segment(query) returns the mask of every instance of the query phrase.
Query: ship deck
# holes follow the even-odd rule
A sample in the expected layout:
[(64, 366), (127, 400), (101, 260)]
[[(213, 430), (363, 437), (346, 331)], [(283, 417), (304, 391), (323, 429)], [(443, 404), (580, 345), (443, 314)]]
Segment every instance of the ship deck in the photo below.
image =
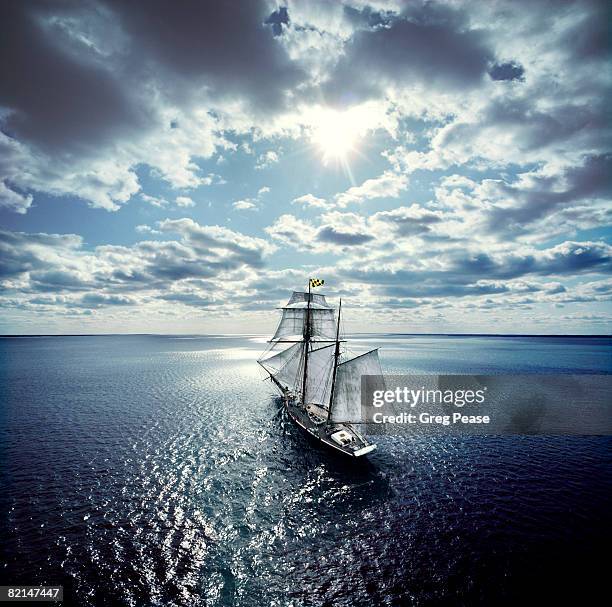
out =
[(285, 397), (285, 406), (289, 415), (293, 421), (313, 438), (338, 451), (352, 457), (359, 457), (376, 450), (376, 445), (372, 444), (351, 425), (343, 423), (327, 423), (327, 411), (318, 405), (310, 404), (305, 406)]

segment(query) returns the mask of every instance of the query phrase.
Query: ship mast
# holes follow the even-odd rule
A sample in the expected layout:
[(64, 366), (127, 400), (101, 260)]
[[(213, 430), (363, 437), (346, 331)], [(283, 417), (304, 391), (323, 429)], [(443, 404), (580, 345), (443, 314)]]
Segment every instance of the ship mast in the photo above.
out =
[(309, 347), (311, 335), (310, 334), (310, 313), (311, 291), (311, 282), (309, 278), (308, 283), (308, 298), (306, 316), (303, 335), (304, 337), (304, 367), (303, 372), (302, 395), (302, 404), (306, 406), (306, 391), (307, 381), (308, 359)]
[(336, 332), (336, 339), (334, 355), (334, 362), (329, 404), (328, 411), (328, 423), (331, 418), (331, 413), (333, 402), (336, 378), (338, 363), (340, 352), (340, 345), (339, 336), (340, 326), (341, 304), (341, 298), (340, 300), (338, 312), (338, 318)]

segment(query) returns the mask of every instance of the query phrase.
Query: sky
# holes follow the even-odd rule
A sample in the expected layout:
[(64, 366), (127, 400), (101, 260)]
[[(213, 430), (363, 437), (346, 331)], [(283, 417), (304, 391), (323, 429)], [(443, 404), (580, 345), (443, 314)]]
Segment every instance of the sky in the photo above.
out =
[(342, 297), (346, 329), (353, 332), (453, 333), (610, 334), (612, 328), (611, 81), (609, 4), (595, 1), (371, 1), (229, 2), (10, 1), (0, 3), (0, 334), (109, 333), (268, 333), (278, 320), (276, 309), (313, 276), (326, 280), (322, 291), (334, 305)]

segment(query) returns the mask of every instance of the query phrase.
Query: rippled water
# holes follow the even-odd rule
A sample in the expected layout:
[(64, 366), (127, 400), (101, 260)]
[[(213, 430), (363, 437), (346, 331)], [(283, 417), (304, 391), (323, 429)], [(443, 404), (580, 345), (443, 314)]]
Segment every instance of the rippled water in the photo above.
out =
[[(495, 605), (511, 603), (550, 589), (595, 583), (599, 560), (594, 551), (610, 542), (612, 438), (606, 437), (379, 437), (379, 449), (368, 461), (348, 462), (309, 443), (283, 416), (271, 389), (253, 360), (262, 349), (262, 339), (239, 337), (203, 337), (107, 336), (103, 337), (0, 338), (2, 415), (0, 441), (2, 526), (0, 530), (2, 583), (64, 584), (68, 604), (151, 605)], [(367, 336), (357, 346), (380, 343), (383, 368), (391, 372), (612, 372), (612, 339)]]

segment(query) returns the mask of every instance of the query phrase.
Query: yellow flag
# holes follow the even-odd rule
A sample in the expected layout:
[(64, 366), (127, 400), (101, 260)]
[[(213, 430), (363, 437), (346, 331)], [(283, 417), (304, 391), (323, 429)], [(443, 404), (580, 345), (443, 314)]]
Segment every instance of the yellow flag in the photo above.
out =
[(321, 286), (324, 284), (324, 279), (312, 278), (310, 280), (310, 287), (312, 288), (316, 287)]

